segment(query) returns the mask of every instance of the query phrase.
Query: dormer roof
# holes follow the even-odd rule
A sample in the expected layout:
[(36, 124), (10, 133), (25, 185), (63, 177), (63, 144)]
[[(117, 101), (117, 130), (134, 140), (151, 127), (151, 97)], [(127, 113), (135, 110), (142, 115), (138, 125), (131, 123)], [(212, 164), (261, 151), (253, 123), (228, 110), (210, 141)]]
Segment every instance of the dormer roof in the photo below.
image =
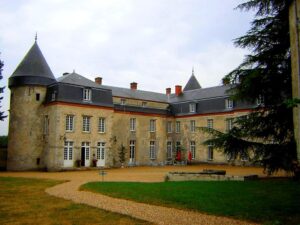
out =
[(192, 74), (189, 80), (185, 86), (183, 90), (184, 91), (194, 90), (197, 89), (201, 88), (201, 87), (198, 81), (194, 75), (194, 71), (193, 69)]

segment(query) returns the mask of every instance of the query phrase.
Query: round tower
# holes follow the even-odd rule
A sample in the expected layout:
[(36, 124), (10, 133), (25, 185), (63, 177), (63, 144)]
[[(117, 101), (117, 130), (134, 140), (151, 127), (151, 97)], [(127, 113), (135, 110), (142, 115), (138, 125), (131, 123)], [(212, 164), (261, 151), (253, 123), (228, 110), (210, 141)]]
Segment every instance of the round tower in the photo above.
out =
[(46, 61), (37, 43), (37, 39), (9, 79), (9, 87), (11, 92), (9, 125), (8, 148), (8, 153), (7, 170), (35, 170), (43, 168), (43, 149), (44, 145), (43, 136), (44, 119), (43, 110), (43, 102), (46, 95), (47, 85), (48, 85), (56, 81), (51, 70)]

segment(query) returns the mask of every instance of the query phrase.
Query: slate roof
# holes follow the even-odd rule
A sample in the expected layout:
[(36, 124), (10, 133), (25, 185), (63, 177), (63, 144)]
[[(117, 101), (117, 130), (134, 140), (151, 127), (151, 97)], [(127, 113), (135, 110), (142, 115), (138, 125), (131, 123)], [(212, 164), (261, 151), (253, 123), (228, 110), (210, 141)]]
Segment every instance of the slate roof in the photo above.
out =
[(25, 84), (36, 84), (47, 85), (56, 81), (54, 76), (43, 55), (36, 41), (35, 42), (16, 69), (13, 73), (9, 79), (9, 87), (13, 86)]
[(218, 86), (207, 88), (202, 88), (188, 91), (184, 91), (182, 95), (177, 96), (174, 94), (171, 95), (169, 101), (171, 103), (200, 100), (209, 99), (213, 98), (224, 97), (228, 96), (229, 95), (225, 92), (232, 87), (229, 85), (225, 86)]
[(183, 91), (187, 91), (201, 88), (201, 87), (198, 81), (194, 75), (195, 74), (192, 74), (189, 80), (185, 86), (183, 90)]
[(136, 99), (153, 101), (164, 102), (168, 103), (168, 99), (165, 94), (147, 91), (137, 90), (132, 90), (128, 88), (124, 88), (97, 84), (94, 82), (74, 72), (69, 74), (58, 78), (57, 81), (62, 83), (66, 83), (76, 85), (88, 87), (98, 88), (111, 90), (112, 91), (112, 95), (115, 96), (127, 98), (132, 98)]

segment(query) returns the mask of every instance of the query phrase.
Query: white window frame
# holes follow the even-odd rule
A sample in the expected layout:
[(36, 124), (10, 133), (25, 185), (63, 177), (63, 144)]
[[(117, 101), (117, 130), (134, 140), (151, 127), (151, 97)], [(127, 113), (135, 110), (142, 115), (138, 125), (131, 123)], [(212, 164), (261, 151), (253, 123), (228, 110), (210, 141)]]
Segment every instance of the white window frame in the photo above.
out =
[(73, 143), (74, 145), (73, 141), (65, 141), (64, 144), (64, 160), (73, 160)]
[(189, 112), (191, 113), (195, 113), (196, 111), (196, 103), (190, 103), (189, 106)]
[(56, 99), (56, 91), (54, 91), (53, 93), (52, 91), (51, 97), (51, 101), (55, 101)]
[(226, 104), (226, 109), (232, 109), (233, 107), (233, 100), (231, 99), (227, 99), (225, 100)]
[(130, 131), (134, 132), (135, 130), (136, 132), (136, 118), (130, 118)]
[(191, 120), (190, 123), (190, 132), (193, 132), (193, 134), (196, 130), (196, 121), (195, 120)]
[(73, 132), (74, 130), (74, 115), (66, 115), (66, 117), (65, 130), (68, 132)]
[(99, 160), (104, 160), (105, 158), (105, 144), (107, 143), (103, 142), (97, 142), (97, 150), (96, 159)]
[(90, 151), (91, 147), (90, 146), (90, 142), (82, 142), (82, 148), (85, 148), (85, 160), (90, 160)]
[(227, 119), (226, 120), (226, 130), (227, 132), (231, 130), (233, 127), (233, 118), (229, 118)]
[(213, 161), (214, 159), (214, 150), (212, 145), (208, 145), (207, 151), (208, 149), (207, 154), (207, 160), (209, 161)]
[(101, 133), (105, 133), (106, 131), (106, 119), (103, 117), (99, 117), (98, 122), (98, 132)]
[(167, 133), (172, 133), (172, 121), (167, 121)]
[(176, 121), (176, 133), (180, 133), (180, 124), (181, 126), (180, 122), (181, 121)]
[(83, 91), (83, 100), (86, 101), (91, 101), (92, 94), (92, 90), (89, 88), (84, 88)]
[(213, 119), (207, 119), (207, 128), (213, 129), (213, 121), (214, 123)]
[(156, 145), (155, 141), (150, 141), (149, 152), (149, 156), (151, 160), (156, 159)]
[(172, 159), (172, 141), (167, 141), (167, 159)]
[(194, 141), (190, 141), (190, 150), (192, 155), (192, 159), (195, 159), (196, 155), (196, 142)]
[(156, 120), (155, 119), (151, 119), (150, 122), (150, 128), (149, 126), (150, 132), (156, 132)]
[(147, 106), (147, 102), (142, 102), (142, 107), (146, 107)]
[(82, 126), (83, 132), (90, 132), (91, 130), (90, 121), (91, 117), (89, 116), (83, 116), (83, 128)]
[(135, 150), (136, 150), (135, 146), (136, 142), (135, 140), (130, 140), (129, 145), (129, 158), (130, 160), (134, 160), (135, 158), (135, 154), (136, 154)]
[(120, 101), (121, 106), (122, 105), (126, 105), (126, 99), (122, 98)]

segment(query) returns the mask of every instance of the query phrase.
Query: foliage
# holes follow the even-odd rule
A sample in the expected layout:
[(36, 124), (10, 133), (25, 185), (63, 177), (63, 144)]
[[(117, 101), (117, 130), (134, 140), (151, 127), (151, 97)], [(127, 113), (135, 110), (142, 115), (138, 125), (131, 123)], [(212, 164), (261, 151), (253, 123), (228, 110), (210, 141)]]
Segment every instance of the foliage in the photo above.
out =
[(121, 146), (119, 148), (119, 161), (122, 165), (124, 163), (126, 158), (125, 159), (126, 155), (126, 149), (124, 145), (122, 143)]
[(8, 136), (0, 136), (0, 147), (7, 147), (8, 145)]
[[(4, 65), (3, 63), (4, 62), (0, 60), (0, 81), (3, 77), (2, 74), (3, 69), (2, 69)], [(0, 111), (0, 120), (3, 121), (5, 117), (6, 118), (7, 116), (3, 114), (5, 113)], [(0, 87), (0, 93), (3, 93), (4, 92), (4, 88), (6, 87)], [(1, 102), (3, 98), (4, 97), (0, 97), (0, 104)], [(1, 109), (1, 105), (0, 107)]]
[(244, 219), (262, 222), (272, 222), (276, 220), (281, 221), (281, 224), (299, 224), (300, 220), (299, 208), (300, 204), (298, 200), (300, 197), (300, 183), (298, 182), (277, 180), (279, 181), (248, 181), (242, 182), (228, 181), (201, 181), (151, 183), (129, 182), (95, 182), (84, 184), (83, 189), (108, 195), (117, 198), (122, 198), (150, 204), (194, 210), (211, 214), (234, 217), (240, 219)]
[(290, 1), (274, 0), (251, 0), (238, 6), (237, 9), (248, 10), (256, 10), (255, 18), (252, 22), (250, 30), (243, 36), (236, 39), (235, 44), (236, 46), (250, 49), (252, 53), (246, 56), (244, 60), (238, 67), (223, 78), (223, 85), (231, 85), (228, 92), (235, 101), (245, 101), (256, 104), (256, 100), (260, 98), (264, 100), (264, 103), (256, 107), (249, 115), (238, 118), (234, 121), (235, 128), (226, 133), (216, 132), (218, 131), (205, 130), (213, 136), (204, 144), (213, 144), (216, 148), (223, 149), (225, 153), (228, 153), (235, 158), (242, 155), (249, 154), (249, 151), (254, 154), (254, 160), (260, 161), (267, 170), (271, 173), (281, 169), (289, 171), (293, 170), (292, 162), (296, 159), (296, 148), (293, 131), (293, 118), (292, 109), (299, 100), (292, 98), (291, 75), (291, 62), (289, 28), (289, 5)]

